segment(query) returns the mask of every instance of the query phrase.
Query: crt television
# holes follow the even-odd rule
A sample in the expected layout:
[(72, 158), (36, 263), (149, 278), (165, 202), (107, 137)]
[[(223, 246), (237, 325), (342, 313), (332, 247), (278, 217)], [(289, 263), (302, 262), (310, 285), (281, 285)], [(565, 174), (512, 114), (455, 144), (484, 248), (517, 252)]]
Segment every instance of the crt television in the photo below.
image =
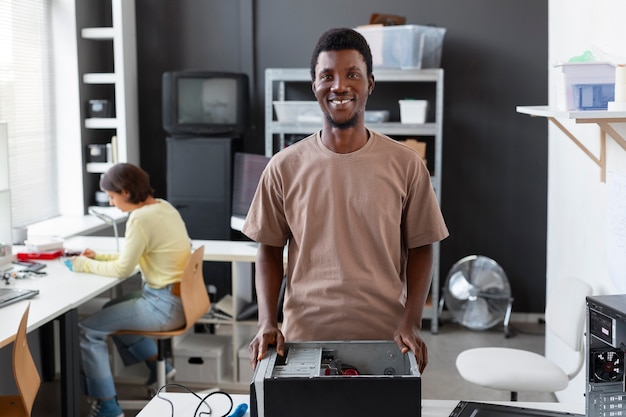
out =
[(248, 120), (249, 93), (248, 88), (248, 78), (246, 74), (238, 73), (194, 70), (164, 72), (162, 80), (163, 129), (171, 135), (208, 135), (228, 135), (239, 136), (245, 132)]

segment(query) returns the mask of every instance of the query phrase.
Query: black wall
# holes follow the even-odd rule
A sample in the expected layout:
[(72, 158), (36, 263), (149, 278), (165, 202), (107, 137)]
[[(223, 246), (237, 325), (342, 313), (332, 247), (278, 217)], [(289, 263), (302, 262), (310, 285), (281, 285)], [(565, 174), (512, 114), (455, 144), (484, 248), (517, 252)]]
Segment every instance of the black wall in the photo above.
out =
[[(166, 70), (200, 68), (248, 73), (251, 81), (252, 118), (250, 130), (244, 139), (244, 150), (263, 154), (264, 70), (269, 67), (308, 67), (312, 49), (319, 35), (327, 28), (339, 26), (353, 27), (367, 22), (373, 12), (405, 15), (409, 24), (431, 24), (447, 28), (443, 47), (442, 66), (445, 70), (442, 209), (452, 235), (441, 244), (441, 282), (455, 261), (469, 254), (481, 254), (495, 259), (507, 272), (515, 299), (514, 312), (542, 312), (545, 305), (547, 180), (547, 121), (515, 113), (516, 105), (547, 104), (548, 2), (520, 0), (397, 0), (393, 1), (364, 0), (297, 2), (285, 0), (186, 0), (168, 1), (136, 0), (137, 18), (141, 164), (150, 174), (158, 195), (165, 196), (165, 135), (161, 128), (161, 74)], [(383, 94), (382, 83), (373, 94)]]

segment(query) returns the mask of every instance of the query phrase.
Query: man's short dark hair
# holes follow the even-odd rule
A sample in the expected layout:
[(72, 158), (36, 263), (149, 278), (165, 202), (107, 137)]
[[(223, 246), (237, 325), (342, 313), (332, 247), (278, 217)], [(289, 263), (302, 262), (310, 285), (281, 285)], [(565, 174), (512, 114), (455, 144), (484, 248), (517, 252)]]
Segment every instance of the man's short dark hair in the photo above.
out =
[(350, 49), (358, 51), (362, 56), (366, 64), (368, 77), (372, 74), (372, 57), (370, 48), (365, 38), (358, 32), (350, 28), (334, 28), (328, 30), (321, 35), (317, 43), (312, 55), (310, 68), (312, 80), (315, 80), (315, 69), (317, 62), (320, 53), (326, 51), (333, 51)]

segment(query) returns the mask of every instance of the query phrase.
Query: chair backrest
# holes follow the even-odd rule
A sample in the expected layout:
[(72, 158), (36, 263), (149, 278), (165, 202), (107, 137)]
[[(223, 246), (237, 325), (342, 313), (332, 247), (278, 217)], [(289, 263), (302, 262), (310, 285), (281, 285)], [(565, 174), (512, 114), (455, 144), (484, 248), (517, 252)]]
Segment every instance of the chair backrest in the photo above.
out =
[(237, 152), (234, 157), (233, 174), (232, 209), (232, 214), (238, 216), (245, 217), (247, 213), (253, 198), (262, 173), (270, 158), (259, 154)]
[(28, 304), (20, 322), (14, 343), (13, 354), (13, 373), (23, 407), (29, 417), (31, 415), (33, 404), (37, 395), (41, 382), (40, 376), (28, 345), (27, 336), (27, 326), (30, 304)]
[(559, 280), (551, 290), (546, 305), (545, 318), (546, 324), (550, 331), (560, 339), (575, 352), (581, 352), (584, 346), (583, 341), (583, 336), (586, 313), (586, 297), (592, 294), (592, 287), (587, 283), (577, 278), (573, 277)]
[(204, 246), (201, 246), (192, 253), (185, 266), (181, 280), (180, 289), (180, 295), (186, 321), (185, 330), (193, 326), (203, 315), (207, 313), (210, 307), (210, 301), (203, 275), (203, 266)]

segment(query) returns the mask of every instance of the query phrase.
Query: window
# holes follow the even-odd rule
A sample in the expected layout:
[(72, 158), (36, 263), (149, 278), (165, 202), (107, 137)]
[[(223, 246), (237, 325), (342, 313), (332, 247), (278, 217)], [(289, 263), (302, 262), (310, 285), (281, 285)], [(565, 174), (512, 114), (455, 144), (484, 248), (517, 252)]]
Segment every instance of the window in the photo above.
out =
[(21, 226), (55, 216), (59, 214), (57, 191), (56, 141), (54, 135), (52, 99), (51, 43), (49, 13), (50, 0), (0, 0), (0, 120), (8, 122), (9, 163), (11, 199), (11, 217), (13, 226)]

